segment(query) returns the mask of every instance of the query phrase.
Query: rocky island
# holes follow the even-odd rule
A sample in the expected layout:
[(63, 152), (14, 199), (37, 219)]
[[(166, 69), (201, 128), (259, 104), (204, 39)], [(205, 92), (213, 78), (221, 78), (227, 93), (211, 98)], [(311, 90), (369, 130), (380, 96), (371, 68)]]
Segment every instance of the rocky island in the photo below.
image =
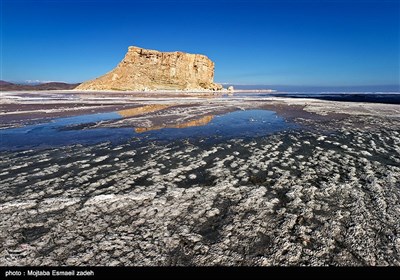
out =
[(141, 91), (163, 90), (210, 91), (222, 90), (222, 86), (213, 82), (214, 74), (214, 62), (204, 55), (198, 54), (192, 54), (181, 52), (163, 52), (131, 46), (124, 58), (115, 69), (100, 77), (83, 83), (76, 88), (78, 90), (118, 90)]

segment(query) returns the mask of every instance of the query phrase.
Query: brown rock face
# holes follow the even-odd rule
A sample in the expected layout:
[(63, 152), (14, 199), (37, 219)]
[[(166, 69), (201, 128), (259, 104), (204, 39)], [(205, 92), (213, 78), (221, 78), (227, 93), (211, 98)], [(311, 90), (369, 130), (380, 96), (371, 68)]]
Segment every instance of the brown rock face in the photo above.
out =
[(75, 89), (82, 90), (131, 90), (135, 91), (154, 90), (218, 90), (223, 89), (221, 85), (213, 83), (214, 73), (214, 63), (204, 55), (179, 52), (161, 52), (154, 50), (149, 50), (131, 46), (124, 58), (115, 69), (100, 77), (83, 83)]

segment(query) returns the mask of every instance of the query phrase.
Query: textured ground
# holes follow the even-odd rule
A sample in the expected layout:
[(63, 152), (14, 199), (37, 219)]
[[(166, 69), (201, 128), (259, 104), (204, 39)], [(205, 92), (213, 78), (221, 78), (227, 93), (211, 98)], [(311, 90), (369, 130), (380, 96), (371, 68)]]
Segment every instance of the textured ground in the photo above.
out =
[[(342, 116), (329, 121), (322, 114), (342, 114), (344, 105), (333, 104), (324, 108), (320, 119), (300, 117), (294, 119), (302, 128), (258, 138), (236, 139), (216, 143), (186, 140), (167, 143), (131, 141), (116, 145), (106, 143), (90, 146), (75, 145), (56, 149), (1, 152), (0, 175), (0, 265), (341, 265), (400, 265), (400, 121), (395, 112), (389, 117), (380, 117), (369, 107), (365, 107), (357, 114)], [(319, 110), (309, 104), (305, 113)]]

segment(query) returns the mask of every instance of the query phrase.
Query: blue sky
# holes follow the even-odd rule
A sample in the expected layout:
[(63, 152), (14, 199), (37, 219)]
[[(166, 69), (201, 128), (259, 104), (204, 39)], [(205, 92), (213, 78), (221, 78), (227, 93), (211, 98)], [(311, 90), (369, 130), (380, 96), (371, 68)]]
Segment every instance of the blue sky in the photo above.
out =
[(216, 63), (215, 81), (242, 84), (341, 86), (360, 85), (400, 85), (400, 0), (282, 0), (231, 0), (165, 0), (130, 1), (123, 0), (1, 0), (1, 64), (2, 68), (1, 79), (11, 81), (33, 80), (79, 82), (99, 76), (113, 69), (122, 58), (130, 45), (165, 51), (182, 51), (205, 54)]

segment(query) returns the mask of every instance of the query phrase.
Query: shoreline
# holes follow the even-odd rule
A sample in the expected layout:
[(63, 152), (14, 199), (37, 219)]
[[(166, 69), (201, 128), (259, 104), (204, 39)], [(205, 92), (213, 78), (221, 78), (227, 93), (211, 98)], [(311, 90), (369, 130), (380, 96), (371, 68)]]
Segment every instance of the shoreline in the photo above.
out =
[[(168, 105), (170, 107), (189, 106), (199, 113), (203, 110), (210, 114), (229, 108), (230, 111), (235, 110), (247, 109), (268, 108), (268, 110), (277, 111), (284, 115), (289, 115), (294, 118), (298, 118), (305, 114), (313, 114), (314, 118), (327, 117), (335, 115), (358, 115), (383, 116), (393, 118), (400, 118), (400, 106), (392, 104), (350, 102), (340, 102), (306, 98), (267, 97), (255, 98), (251, 96), (244, 97), (235, 95), (226, 97), (218, 96), (185, 96), (181, 97), (165, 95), (165, 93), (159, 96), (139, 96), (132, 94), (123, 94), (119, 92), (114, 95), (102, 92), (88, 93), (65, 91), (57, 91), (50, 93), (24, 92), (3, 94), (0, 106), (0, 129), (19, 127), (25, 125), (49, 121), (56, 118), (111, 112), (139, 107), (154, 104)], [(294, 107), (303, 108), (300, 110), (293, 110)]]
[(103, 94), (108, 93), (113, 94), (117, 93), (136, 94), (185, 94), (183, 95), (190, 94), (211, 94), (209, 95), (217, 94), (249, 92), (249, 93), (270, 92), (272, 93), (278, 91), (273, 89), (239, 89), (229, 90), (225, 88), (221, 90), (149, 90), (145, 91), (125, 90), (83, 90), (79, 89), (51, 90), (0, 90), (0, 94), (5, 93), (9, 93), (16, 94), (24, 92), (27, 93), (53, 93), (57, 92), (64, 93), (96, 93)]

